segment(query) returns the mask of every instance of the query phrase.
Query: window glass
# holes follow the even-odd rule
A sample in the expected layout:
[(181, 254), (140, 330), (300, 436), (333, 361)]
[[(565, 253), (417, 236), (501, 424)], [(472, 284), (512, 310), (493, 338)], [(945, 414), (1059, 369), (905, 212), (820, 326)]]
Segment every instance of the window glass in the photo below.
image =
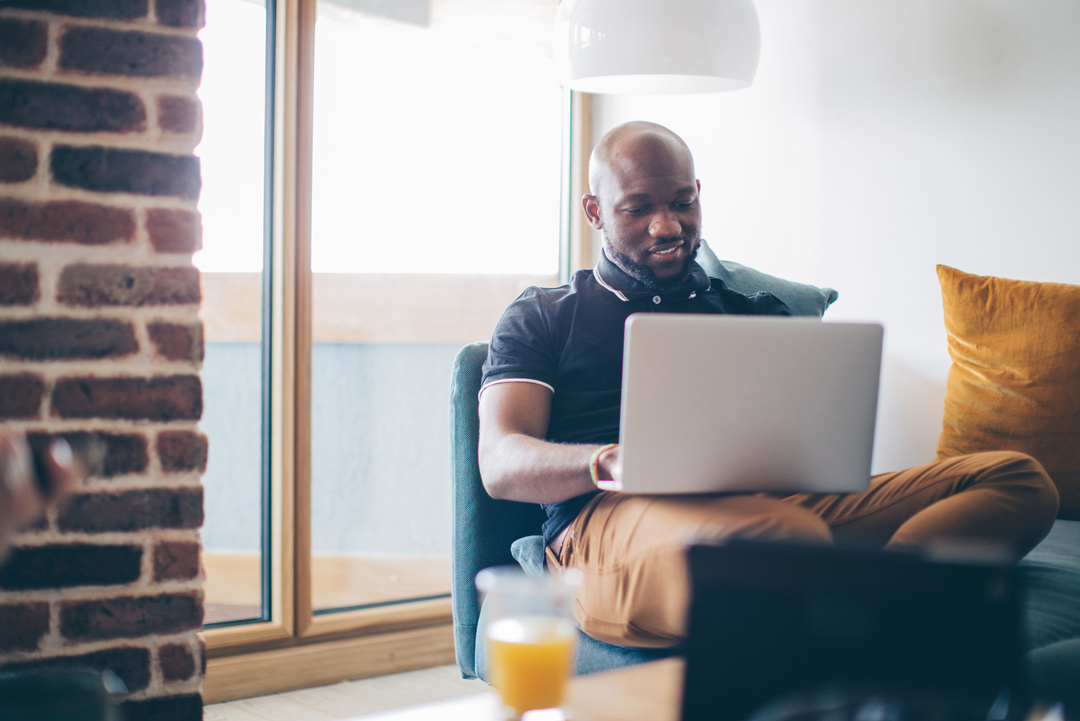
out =
[(464, 343), (487, 339), (502, 310), (528, 284), (554, 284), (558, 269), (562, 96), (551, 66), (551, 33), (558, 0), (319, 0), (316, 19), (312, 209), (313, 330), (312, 367), (312, 556), (314, 606), (318, 612), (449, 594), (450, 484), (448, 425), (449, 376), (454, 356)]
[(202, 534), (204, 550), (206, 624), (266, 618), (270, 610), (264, 607), (264, 541), (263, 472), (262, 275), (264, 248), (264, 148), (267, 12), (260, 0), (206, 0), (206, 26), (201, 32), (205, 69), (199, 93), (203, 108), (203, 137), (195, 153), (201, 158), (202, 188), (199, 205), (203, 224), (203, 249), (193, 257), (202, 274), (205, 356), (202, 372), (204, 407), (201, 428), (209, 439), (209, 462), (203, 479), (205, 518)]

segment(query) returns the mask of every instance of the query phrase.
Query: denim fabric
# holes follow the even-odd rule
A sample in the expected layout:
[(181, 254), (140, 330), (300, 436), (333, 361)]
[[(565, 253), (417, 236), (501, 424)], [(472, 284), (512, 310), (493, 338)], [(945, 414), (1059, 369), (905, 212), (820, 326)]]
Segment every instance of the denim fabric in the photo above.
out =
[(525, 536), (517, 540), (511, 546), (511, 554), (527, 575), (533, 576), (542, 575), (545, 571), (545, 546), (542, 535)]

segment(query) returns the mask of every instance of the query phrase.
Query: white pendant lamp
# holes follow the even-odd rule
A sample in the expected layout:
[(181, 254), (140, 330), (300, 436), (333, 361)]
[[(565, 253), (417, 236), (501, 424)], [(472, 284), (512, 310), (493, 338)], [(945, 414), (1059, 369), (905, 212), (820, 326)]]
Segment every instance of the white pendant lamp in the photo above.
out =
[(591, 93), (695, 93), (734, 90), (749, 86), (756, 73), (760, 49), (760, 30), (753, 0), (562, 0), (557, 13), (554, 36), (554, 58), (564, 87)]

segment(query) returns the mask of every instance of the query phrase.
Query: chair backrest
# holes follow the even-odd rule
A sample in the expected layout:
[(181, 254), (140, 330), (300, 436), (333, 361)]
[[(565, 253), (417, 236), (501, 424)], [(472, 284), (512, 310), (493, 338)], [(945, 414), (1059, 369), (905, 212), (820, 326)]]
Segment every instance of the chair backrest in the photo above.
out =
[(807, 316), (822, 316), (825, 311), (838, 297), (838, 292), (834, 289), (793, 282), (772, 276), (735, 262), (719, 260), (707, 243), (702, 240), (695, 259), (710, 277), (722, 279), (729, 288), (744, 294), (751, 294), (762, 291), (770, 292), (787, 305), (794, 315)]
[(478, 466), (477, 451), (479, 430), (478, 403), (482, 366), (487, 354), (487, 342), (479, 342), (464, 346), (456, 357), (452, 374), (450, 398), (450, 428), (452, 483), (452, 598), (456, 657), (461, 674), (467, 678), (475, 677), (475, 640), (479, 608), (474, 582), (475, 574), (485, 567), (515, 563), (511, 553), (511, 544), (520, 537), (536, 533), (546, 517), (539, 505), (491, 499), (482, 485)]
[[(452, 598), (456, 656), (460, 671), (465, 678), (476, 677), (475, 645), (479, 606), (474, 584), (475, 573), (486, 567), (516, 563), (510, 548), (515, 540), (538, 532), (546, 517), (539, 505), (496, 500), (487, 495), (480, 478), (477, 453), (479, 429), (478, 402), (482, 367), (487, 355), (487, 342), (478, 342), (463, 347), (456, 357), (452, 373), (450, 408), (450, 426), (452, 489)], [(748, 294), (760, 291), (771, 291), (797, 315), (821, 315), (837, 296), (836, 291), (782, 280), (736, 263), (718, 260), (703, 240), (696, 259), (711, 277), (719, 278), (736, 291)]]

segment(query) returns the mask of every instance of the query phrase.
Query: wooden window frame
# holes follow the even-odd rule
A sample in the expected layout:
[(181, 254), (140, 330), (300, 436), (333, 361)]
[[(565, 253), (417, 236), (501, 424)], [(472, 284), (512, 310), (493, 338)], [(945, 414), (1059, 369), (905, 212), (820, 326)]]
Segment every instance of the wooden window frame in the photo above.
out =
[[(204, 629), (208, 660), (202, 698), (210, 703), (449, 663), (454, 661), (451, 600), (442, 598), (316, 615), (312, 603), (311, 531), (311, 352), (312, 344), (311, 203), (315, 0), (276, 0), (274, 4), (274, 171), (272, 201), (271, 358), (270, 545), (270, 621)], [(580, 219), (576, 201), (587, 186), (586, 163), (590, 146), (589, 95), (567, 95), (563, 175), (564, 179), (560, 275), (564, 281), (573, 270), (591, 265), (594, 251), (591, 229)]]

